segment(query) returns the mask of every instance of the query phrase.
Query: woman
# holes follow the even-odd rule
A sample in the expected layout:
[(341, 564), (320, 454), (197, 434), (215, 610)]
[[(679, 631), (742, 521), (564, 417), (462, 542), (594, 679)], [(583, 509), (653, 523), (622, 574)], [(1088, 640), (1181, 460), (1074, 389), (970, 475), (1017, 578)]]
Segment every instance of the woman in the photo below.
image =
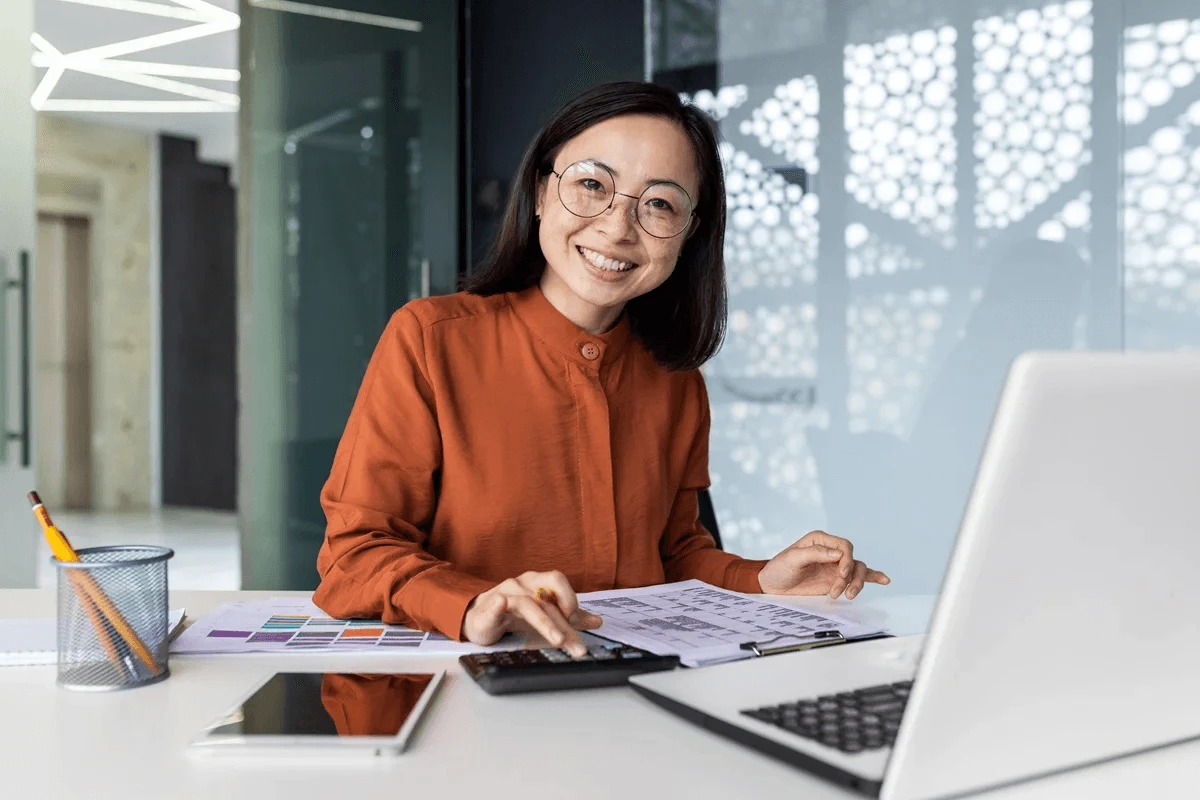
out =
[[(710, 119), (663, 87), (619, 82), (587, 91), (559, 111), (536, 137), (523, 159), (493, 252), (456, 295), (415, 300), (393, 315), (372, 358), (321, 497), (329, 525), (317, 563), (322, 580), (313, 600), (330, 615), (380, 618), (490, 645), (508, 630), (532, 630), (576, 655), (585, 650), (576, 630), (596, 628), (600, 619), (579, 609), (575, 593), (696, 578), (737, 591), (856, 597), (866, 582), (886, 584), (889, 578), (854, 559), (851, 542), (814, 530), (769, 561), (750, 561), (718, 550), (698, 519), (697, 491), (708, 485), (709, 404), (699, 367), (720, 347), (726, 316), (723, 256), (724, 188), (715, 129)], [(539, 589), (550, 589), (555, 599), (541, 603)]]

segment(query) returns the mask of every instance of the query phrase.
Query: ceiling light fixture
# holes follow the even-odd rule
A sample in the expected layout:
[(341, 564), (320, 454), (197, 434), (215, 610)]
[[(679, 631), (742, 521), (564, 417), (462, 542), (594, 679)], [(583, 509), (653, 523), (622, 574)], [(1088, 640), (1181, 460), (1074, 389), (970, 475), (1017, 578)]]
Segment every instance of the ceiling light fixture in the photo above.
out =
[(65, 54), (66, 61), (92, 61), (124, 55), (200, 38), (237, 29), (240, 25), (237, 19), (206, 22), (160, 33), (100, 46)]
[(214, 20), (213, 13), (200, 11), (175, 5), (169, 5), (141, 0), (59, 0), (63, 2), (114, 10), (125, 11), (152, 16), (157, 16), (199, 22), (205, 22)]
[(54, 112), (136, 113), (227, 113), (231, 111), (230, 106), (204, 101), (167, 101), (153, 100), (149, 101), (109, 100), (56, 100), (52, 99), (44, 102), (40, 110)]
[[(236, 111), (240, 101), (236, 94), (163, 77), (186, 78), (237, 82), (240, 76), (237, 70), (126, 60), (117, 57), (233, 31), (241, 25), (238, 15), (203, 0), (171, 0), (172, 5), (136, 0), (59, 0), (65, 2), (145, 15), (183, 19), (197, 23), (169, 31), (65, 53), (61, 52), (37, 32), (30, 38), (36, 50), (32, 57), (32, 65), (47, 69), (30, 99), (32, 106), (39, 111), (85, 111), (139, 113), (207, 113)], [(50, 95), (66, 71), (74, 71), (167, 92), (196, 100), (138, 100), (124, 101), (51, 99)]]
[(173, 93), (187, 97), (191, 97), (221, 104), (231, 109), (237, 109), (239, 104), (239, 96), (232, 93), (159, 77), (131, 72), (107, 70), (107, 65), (102, 62), (94, 66), (76, 65), (71, 68), (76, 71), (108, 78), (122, 82)]
[[(104, 59), (100, 62), (105, 72), (131, 72), (140, 74), (190, 78), (215, 81), (236, 82), (240, 81), (240, 72), (236, 69), (232, 69), (154, 62), (131, 61), (118, 59)], [(55, 63), (54, 59), (41, 53), (34, 53), (32, 65), (39, 67), (48, 67)]]

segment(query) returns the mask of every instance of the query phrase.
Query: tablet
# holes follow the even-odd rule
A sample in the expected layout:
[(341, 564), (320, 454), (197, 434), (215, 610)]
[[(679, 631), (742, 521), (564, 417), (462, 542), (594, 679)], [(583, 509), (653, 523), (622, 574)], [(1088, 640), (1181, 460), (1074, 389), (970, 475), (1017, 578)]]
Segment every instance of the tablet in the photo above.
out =
[(331, 755), (398, 755), (404, 751), (414, 731), (444, 677), (444, 670), (425, 673), (355, 673), (279, 672), (258, 683), (242, 700), (199, 732), (190, 743), (189, 751), (196, 755), (227, 754), (313, 755), (315, 750)]

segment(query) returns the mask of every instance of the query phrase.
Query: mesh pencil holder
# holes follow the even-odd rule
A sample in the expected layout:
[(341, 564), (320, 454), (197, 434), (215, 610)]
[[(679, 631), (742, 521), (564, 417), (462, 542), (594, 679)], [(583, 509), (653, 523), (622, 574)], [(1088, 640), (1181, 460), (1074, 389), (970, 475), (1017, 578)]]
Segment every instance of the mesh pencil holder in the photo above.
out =
[(57, 685), (80, 690), (111, 690), (133, 688), (168, 678), (168, 561), (174, 554), (170, 548), (143, 545), (83, 548), (78, 551), (80, 562), (52, 561), (57, 568)]

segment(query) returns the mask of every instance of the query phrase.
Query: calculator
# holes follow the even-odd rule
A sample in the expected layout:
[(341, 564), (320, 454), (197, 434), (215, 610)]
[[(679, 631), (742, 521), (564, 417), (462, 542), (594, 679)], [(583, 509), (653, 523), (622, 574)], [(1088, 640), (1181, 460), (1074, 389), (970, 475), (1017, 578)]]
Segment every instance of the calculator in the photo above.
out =
[(459, 661), (465, 670), (484, 690), (493, 695), (528, 692), (624, 685), (629, 677), (637, 674), (675, 669), (679, 666), (679, 656), (661, 656), (632, 646), (604, 641), (588, 636), (588, 655), (577, 661), (561, 648), (525, 649), (470, 654), (459, 657)]

